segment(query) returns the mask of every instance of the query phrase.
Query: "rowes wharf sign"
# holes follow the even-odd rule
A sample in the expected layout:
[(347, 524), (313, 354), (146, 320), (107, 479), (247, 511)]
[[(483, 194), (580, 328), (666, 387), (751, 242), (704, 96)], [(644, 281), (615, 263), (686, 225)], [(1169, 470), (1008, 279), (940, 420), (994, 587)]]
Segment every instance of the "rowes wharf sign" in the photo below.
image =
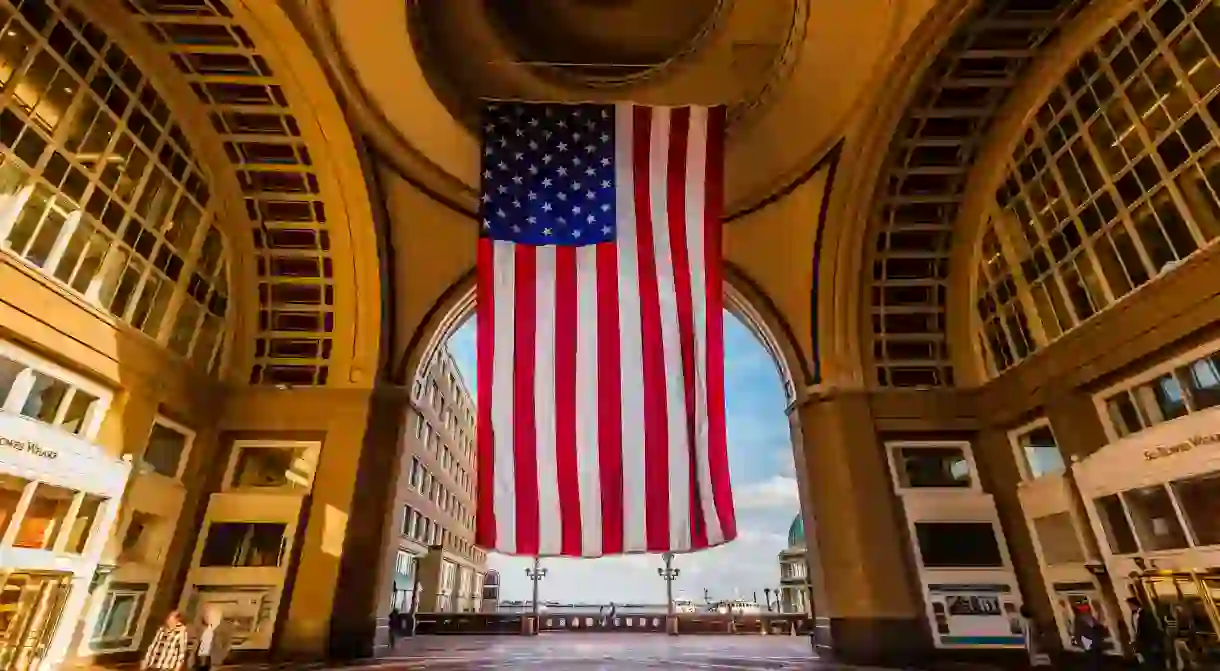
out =
[(1190, 451), (1197, 447), (1211, 445), (1220, 443), (1220, 434), (1206, 434), (1204, 435), (1196, 436), (1177, 444), (1165, 446), (1149, 449), (1144, 452), (1144, 457), (1146, 461), (1152, 461), (1177, 454)]
[(36, 443), (32, 441), (18, 440), (0, 436), (0, 448), (7, 448), (28, 453), (34, 456), (49, 460), (53, 460), (58, 457), (58, 453), (54, 451), (42, 448)]

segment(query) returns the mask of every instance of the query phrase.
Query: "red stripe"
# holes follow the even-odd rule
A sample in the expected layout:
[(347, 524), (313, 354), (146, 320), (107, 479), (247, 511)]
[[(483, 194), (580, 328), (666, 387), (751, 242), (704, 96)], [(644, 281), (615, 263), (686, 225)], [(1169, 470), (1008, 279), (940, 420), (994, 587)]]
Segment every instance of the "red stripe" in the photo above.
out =
[(724, 343), (723, 320), (724, 313), (721, 238), (723, 203), (723, 175), (725, 118), (723, 106), (709, 109), (707, 145), (705, 220), (706, 231), (705, 254), (705, 267), (707, 306), (707, 390), (709, 449), (708, 458), (713, 497), (723, 536), (726, 541), (734, 539), (737, 534), (728, 463), (725, 415)]
[(686, 165), (690, 126), (690, 107), (673, 110), (671, 118), (667, 192), (669, 235), (672, 269), (675, 288), (676, 310), (684, 388), (685, 412), (689, 474), (689, 488), (690, 540), (693, 549), (707, 547), (707, 535), (699, 488), (695, 398), (696, 391), (695, 368), (695, 336), (689, 252), (687, 245), (687, 169)]
[(618, 247), (612, 242), (598, 245), (596, 256), (597, 320), (597, 396), (598, 430), (597, 443), (601, 500), (602, 548), (603, 554), (620, 554), (624, 548), (624, 502), (622, 448), (621, 359), (618, 278)]
[(644, 404), (644, 431), (646, 546), (649, 551), (660, 552), (669, 550), (669, 482), (666, 378), (657, 269), (655, 257), (650, 185), (651, 127), (651, 109), (635, 107), (633, 154), (633, 172), (640, 302)]
[(576, 248), (571, 246), (556, 246), (555, 327), (555, 371), (556, 467), (561, 526), (561, 555), (582, 556), (582, 539), (580, 485), (580, 475), (577, 456), (576, 377), (578, 306)]
[(497, 527), (495, 515), (494, 490), (495, 463), (492, 424), (494, 341), (495, 326), (494, 321), (494, 242), (486, 237), (478, 240), (477, 259), (476, 319), (477, 361), (477, 471), (476, 545), (484, 548), (493, 549), (497, 547)]
[(536, 555), (539, 550), (539, 487), (537, 477), (537, 456), (535, 402), (535, 338), (537, 298), (536, 248), (531, 245), (516, 245), (514, 262), (515, 306), (514, 310), (513, 395), (514, 463), (517, 543), (515, 552), (522, 555)]

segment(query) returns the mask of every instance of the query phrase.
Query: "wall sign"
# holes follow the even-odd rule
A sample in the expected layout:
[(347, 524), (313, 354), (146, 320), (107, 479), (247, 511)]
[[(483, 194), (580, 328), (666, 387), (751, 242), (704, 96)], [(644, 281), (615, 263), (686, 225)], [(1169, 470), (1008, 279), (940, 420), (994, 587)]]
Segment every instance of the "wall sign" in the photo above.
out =
[(54, 451), (43, 448), (33, 441), (12, 439), (0, 435), (0, 448), (5, 448), (28, 453), (37, 457), (49, 460), (53, 460), (58, 457), (58, 453)]
[(1193, 437), (1185, 441), (1172, 445), (1157, 447), (1144, 451), (1144, 459), (1147, 461), (1152, 461), (1177, 454), (1190, 451), (1196, 447), (1216, 444), (1220, 442), (1220, 434), (1207, 434)]

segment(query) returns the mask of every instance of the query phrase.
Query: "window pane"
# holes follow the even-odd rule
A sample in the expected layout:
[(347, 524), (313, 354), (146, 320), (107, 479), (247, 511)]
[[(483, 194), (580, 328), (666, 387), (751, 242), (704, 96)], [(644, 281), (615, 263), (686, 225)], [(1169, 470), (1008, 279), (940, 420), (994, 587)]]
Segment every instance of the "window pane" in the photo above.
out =
[(1128, 392), (1124, 391), (1119, 393), (1107, 400), (1107, 409), (1117, 434), (1121, 437), (1137, 432), (1143, 429), (1145, 425), (1143, 418), (1131, 398)]
[(917, 540), (923, 565), (928, 568), (967, 567), (999, 567), (1004, 564), (993, 525), (988, 522), (917, 522), (915, 525)]
[(26, 368), (24, 365), (2, 356), (0, 356), (0, 408), (3, 407), (17, 377)]
[(1173, 487), (1186, 520), (1198, 545), (1220, 545), (1220, 472), (1173, 483)]
[(1187, 412), (1184, 394), (1176, 377), (1173, 373), (1167, 373), (1150, 382), (1139, 386), (1133, 392), (1145, 417), (1154, 424), (1184, 416)]
[(85, 494), (69, 534), (64, 550), (70, 553), (78, 554), (83, 553), (96, 526), (102, 504), (107, 500), (101, 497)]
[(98, 402), (97, 398), (79, 389), (75, 389), (60, 425), (63, 429), (72, 433), (79, 434), (86, 428), (85, 422), (92, 407)]
[(316, 450), (311, 447), (290, 448), (286, 447), (242, 447), (239, 452), (230, 486), (236, 488), (256, 487), (263, 488), (279, 488), (286, 487), (307, 489), (312, 479)]
[(34, 383), (22, 409), (20, 414), (47, 423), (53, 422), (60, 404), (70, 389), (67, 384), (57, 379), (33, 370)]
[(200, 566), (207, 567), (219, 566), (240, 567), (271, 567), (278, 566), (281, 560), (281, 553), (286, 525), (274, 523), (213, 523), (209, 528), (206, 541), (201, 555)]
[(1075, 530), (1070, 514), (1066, 512), (1062, 512), (1034, 519), (1034, 526), (1038, 541), (1042, 549), (1043, 557), (1048, 565), (1083, 562), (1085, 558), (1085, 554)]
[(1030, 477), (1036, 479), (1044, 475), (1060, 473), (1065, 470), (1065, 465), (1051, 428), (1047, 426), (1041, 426), (1019, 436), (1018, 443), (1023, 450)]
[(1095, 506), (1112, 553), (1117, 554), (1126, 554), (1138, 551), (1138, 546), (1118, 495), (1114, 494), (1095, 499)]
[(1167, 489), (1160, 485), (1124, 492), (1122, 497), (1127, 505), (1138, 537), (1144, 551), (1152, 551), (1174, 549), (1187, 547), (1186, 537), (1170, 499)]
[(155, 423), (142, 460), (158, 473), (173, 478), (178, 477), (181, 466), (180, 462), (188, 441), (188, 436), (160, 423)]
[(0, 474), (0, 536), (7, 532), (19, 502), (25, 489), (31, 481), (16, 476)]
[(1220, 361), (1220, 354), (1213, 354), (1198, 360), (1189, 365), (1187, 369), (1187, 378), (1190, 386), (1191, 396), (1196, 409), (1203, 409), (1220, 405)]
[(58, 487), (40, 482), (36, 487), (33, 498), (22, 520), (14, 543), (15, 547), (35, 549), (51, 549), (62, 530), (69, 509), (76, 494), (74, 490)]

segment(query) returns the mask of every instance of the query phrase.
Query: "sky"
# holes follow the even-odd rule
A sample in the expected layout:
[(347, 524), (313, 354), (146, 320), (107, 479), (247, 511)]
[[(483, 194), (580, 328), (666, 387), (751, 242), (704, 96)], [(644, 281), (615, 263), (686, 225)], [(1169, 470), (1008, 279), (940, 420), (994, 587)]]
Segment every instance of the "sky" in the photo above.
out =
[[(717, 548), (675, 557), (673, 566), (681, 571), (674, 585), (675, 597), (703, 601), (705, 589), (712, 600), (738, 597), (764, 599), (763, 588), (775, 588), (779, 581), (777, 554), (786, 547), (788, 526), (799, 511), (799, 499), (781, 377), (772, 359), (750, 330), (728, 312), (725, 321), (726, 385), (726, 414), (730, 466), (739, 531), (738, 539)], [(548, 573), (540, 588), (540, 601), (596, 603), (665, 603), (665, 584), (656, 571), (662, 564), (661, 555), (631, 555), (593, 559), (542, 559)], [(501, 572), (501, 600), (530, 600), (533, 586), (525, 574), (533, 558), (490, 554), (487, 566)], [(473, 317), (452, 336), (448, 345), (471, 389), (475, 389), (475, 321)]]

